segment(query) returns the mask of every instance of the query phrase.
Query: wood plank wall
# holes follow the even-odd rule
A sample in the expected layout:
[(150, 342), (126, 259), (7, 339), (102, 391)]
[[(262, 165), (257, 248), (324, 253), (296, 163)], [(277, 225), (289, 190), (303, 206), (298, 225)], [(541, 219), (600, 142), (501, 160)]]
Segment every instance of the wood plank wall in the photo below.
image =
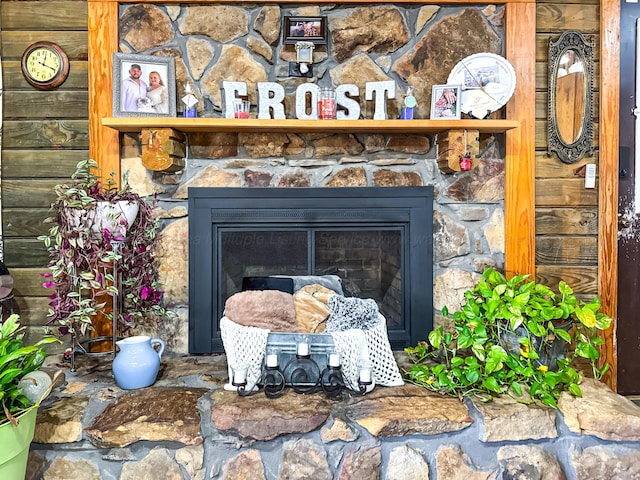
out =
[[(53, 186), (70, 177), (77, 162), (88, 157), (89, 140), (88, 135), (87, 15), (87, 0), (1, 0), (0, 5), (0, 51), (4, 89), (4, 113), (1, 160), (2, 190), (2, 226), (4, 234), (4, 261), (15, 281), (16, 306), (23, 323), (30, 326), (30, 334), (37, 338), (45, 324), (49, 291), (43, 288), (41, 273), (47, 271), (48, 256), (44, 244), (36, 238), (49, 228), (43, 223), (53, 198)], [(64, 50), (70, 59), (70, 73), (65, 83), (54, 92), (39, 91), (30, 86), (23, 78), (20, 67), (21, 55), (29, 44), (43, 40), (57, 42)]]
[[(588, 163), (598, 164), (599, 58), (599, 0), (576, 0), (565, 2), (537, 0), (536, 29), (536, 275), (538, 280), (549, 285), (556, 285), (560, 279), (565, 279), (579, 294), (596, 294), (598, 290), (597, 266), (598, 262), (598, 189), (584, 189), (584, 166)], [(594, 94), (594, 137), (595, 151), (593, 157), (586, 157), (573, 164), (563, 164), (555, 154), (547, 157), (546, 144), (548, 85), (547, 73), (549, 40), (556, 41), (565, 30), (578, 30), (593, 40), (595, 65)]]
[[(87, 32), (87, 0), (1, 0), (0, 5), (1, 52), (4, 86), (4, 127), (2, 151), (2, 216), (5, 241), (5, 261), (15, 279), (18, 308), (24, 321), (37, 329), (45, 322), (47, 290), (41, 287), (40, 273), (46, 270), (47, 255), (43, 245), (35, 238), (47, 228), (42, 223), (53, 196), (52, 187), (71, 173), (76, 162), (88, 157)], [(579, 30), (593, 38), (595, 47), (595, 114), (598, 115), (599, 27), (599, 0), (574, 0), (570, 2), (538, 0), (536, 10), (537, 33), (536, 39), (536, 274), (539, 280), (553, 285), (561, 278), (567, 279), (580, 293), (597, 293), (597, 244), (598, 222), (597, 190), (584, 190), (584, 179), (578, 172), (585, 163), (597, 163), (598, 118), (594, 130), (596, 154), (569, 166), (546, 154), (547, 70), (549, 38), (556, 39), (567, 29)], [(39, 40), (55, 41), (63, 47), (72, 62), (68, 80), (55, 92), (37, 92), (22, 77), (19, 64), (22, 53), (29, 44)]]

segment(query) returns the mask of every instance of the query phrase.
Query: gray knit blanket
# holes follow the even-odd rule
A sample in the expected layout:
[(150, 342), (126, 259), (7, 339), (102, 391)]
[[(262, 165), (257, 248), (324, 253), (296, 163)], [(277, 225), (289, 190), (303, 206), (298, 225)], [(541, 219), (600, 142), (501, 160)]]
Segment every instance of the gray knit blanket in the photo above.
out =
[(327, 320), (325, 331), (328, 333), (356, 329), (368, 330), (372, 328), (377, 324), (379, 312), (376, 302), (372, 299), (364, 299), (353, 297), (345, 297), (337, 294), (329, 296), (328, 305), (330, 314)]

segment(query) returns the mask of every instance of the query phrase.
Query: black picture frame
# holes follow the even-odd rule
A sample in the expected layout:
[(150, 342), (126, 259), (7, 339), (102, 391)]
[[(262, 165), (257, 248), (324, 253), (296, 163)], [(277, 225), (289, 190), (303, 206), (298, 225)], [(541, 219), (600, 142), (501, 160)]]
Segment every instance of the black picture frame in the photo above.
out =
[[(113, 117), (176, 117), (176, 98), (175, 63), (174, 58), (134, 54), (125, 54), (115, 52), (113, 56)], [(149, 76), (153, 73), (158, 73), (166, 90), (160, 95), (155, 94), (147, 97), (146, 87), (149, 82)], [(124, 84), (129, 78), (134, 65), (140, 66), (141, 73), (140, 78), (144, 83), (144, 87), (138, 84), (136, 89)], [(145, 93), (144, 99), (134, 101), (132, 97), (128, 97), (128, 92), (132, 92), (134, 96), (142, 98), (142, 93)]]
[(312, 17), (286, 16), (283, 19), (283, 42), (286, 44), (294, 44), (301, 41), (310, 42), (314, 44), (322, 45), (327, 44), (327, 35), (326, 16)]

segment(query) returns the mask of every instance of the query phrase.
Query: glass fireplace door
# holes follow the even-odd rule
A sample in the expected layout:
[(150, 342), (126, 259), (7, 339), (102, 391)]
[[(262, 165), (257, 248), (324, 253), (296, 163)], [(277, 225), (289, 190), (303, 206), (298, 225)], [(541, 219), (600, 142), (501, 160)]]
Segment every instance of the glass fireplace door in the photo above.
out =
[[(240, 291), (245, 277), (316, 275), (334, 274), (340, 277), (346, 295), (374, 299), (387, 320), (389, 341), (395, 350), (423, 341), (433, 324), (433, 187), (399, 187), (245, 188), (195, 187), (189, 189), (189, 350), (193, 354), (224, 352), (219, 325), (227, 298)], [(264, 280), (256, 278), (252, 288)]]

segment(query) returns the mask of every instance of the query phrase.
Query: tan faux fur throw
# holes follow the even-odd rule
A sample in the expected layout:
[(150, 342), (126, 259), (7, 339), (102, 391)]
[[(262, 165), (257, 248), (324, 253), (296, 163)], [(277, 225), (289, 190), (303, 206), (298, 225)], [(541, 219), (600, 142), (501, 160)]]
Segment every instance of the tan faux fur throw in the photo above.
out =
[(237, 324), (267, 329), (271, 331), (293, 333), (297, 332), (293, 295), (276, 290), (247, 290), (235, 294), (228, 298), (225, 304), (224, 316)]
[(297, 323), (299, 332), (308, 333), (322, 333), (325, 328), (325, 322), (330, 313), (327, 305), (329, 296), (335, 295), (335, 291), (318, 284), (304, 286), (293, 294), (294, 302)]

